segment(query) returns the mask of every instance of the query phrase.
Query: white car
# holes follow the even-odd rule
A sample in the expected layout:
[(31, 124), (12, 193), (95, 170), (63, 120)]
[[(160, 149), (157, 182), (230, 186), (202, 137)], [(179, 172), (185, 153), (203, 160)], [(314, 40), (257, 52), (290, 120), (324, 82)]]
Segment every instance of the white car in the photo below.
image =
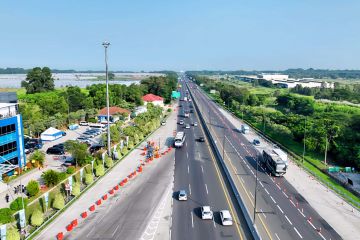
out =
[(181, 201), (186, 201), (187, 199), (187, 195), (185, 190), (181, 190), (179, 191), (178, 200)]
[(198, 126), (198, 124), (199, 123), (195, 122), (194, 121), (193, 126), (197, 127), (195, 126)]
[(185, 129), (190, 129), (190, 124), (186, 124), (185, 127)]
[(180, 125), (184, 125), (184, 121), (182, 120), (180, 120), (179, 123)]
[(89, 125), (88, 122), (84, 121), (80, 121), (79, 125), (82, 126), (88, 126)]
[(221, 210), (220, 212), (220, 216), (222, 224), (222, 225), (226, 226), (230, 226), (233, 225), (233, 221), (230, 213), (228, 210)]
[(204, 219), (208, 219), (212, 220), (213, 218), (213, 212), (211, 210), (210, 206), (202, 206), (201, 209), (201, 217), (204, 221)]

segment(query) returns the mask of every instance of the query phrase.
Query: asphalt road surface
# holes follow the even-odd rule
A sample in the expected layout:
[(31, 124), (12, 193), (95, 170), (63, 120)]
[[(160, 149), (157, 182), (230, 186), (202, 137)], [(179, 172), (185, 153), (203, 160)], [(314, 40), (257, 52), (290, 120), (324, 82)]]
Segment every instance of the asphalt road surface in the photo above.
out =
[[(217, 165), (214, 157), (208, 144), (208, 140), (201, 142), (196, 140), (201, 136), (205, 136), (196, 113), (195, 108), (191, 108), (192, 102), (180, 101), (178, 112), (178, 120), (183, 119), (185, 123), (191, 125), (190, 129), (185, 129), (183, 125), (178, 125), (178, 131), (185, 131), (186, 137), (184, 146), (176, 150), (175, 157), (175, 167), (172, 224), (172, 239), (176, 240), (191, 239), (252, 239), (251, 235), (243, 217), (242, 213), (237, 205), (233, 204), (234, 198), (231, 192), (229, 192), (227, 183), (223, 179), (221, 170)], [(235, 222), (233, 226), (222, 226), (219, 214), (219, 210), (229, 210)], [(201, 220), (200, 206), (209, 205), (214, 213), (214, 220)], [(179, 190), (186, 190), (188, 197), (188, 201), (177, 201), (177, 195)], [(195, 113), (190, 113), (190, 117), (186, 119), (183, 115), (184, 111), (188, 111), (193, 109)], [(185, 85), (181, 90), (181, 97), (185, 96)], [(193, 126), (192, 122), (197, 122), (199, 126)]]
[[(258, 179), (256, 211), (256, 225), (263, 239), (342, 239), (335, 231), (306, 201), (284, 178), (278, 177), (271, 177), (264, 166), (258, 165)], [(197, 104), (204, 117), (217, 144), (219, 151), (222, 152), (224, 147), (225, 162), (231, 173), (233, 179), (249, 211), (253, 214), (253, 210), (255, 202), (255, 190), (256, 160), (259, 154), (252, 143), (249, 143), (241, 133), (237, 129), (241, 126), (233, 126), (222, 114), (219, 110), (217, 105), (192, 83), (188, 83), (189, 89), (192, 93)]]

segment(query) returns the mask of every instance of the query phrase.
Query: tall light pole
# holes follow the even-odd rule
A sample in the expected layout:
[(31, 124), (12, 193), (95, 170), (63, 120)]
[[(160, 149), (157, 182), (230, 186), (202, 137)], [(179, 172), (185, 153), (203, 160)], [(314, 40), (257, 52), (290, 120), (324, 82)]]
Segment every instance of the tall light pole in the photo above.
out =
[(107, 53), (107, 48), (109, 47), (110, 43), (106, 41), (101, 44), (104, 46), (105, 50), (105, 57), (106, 75), (106, 95), (107, 113), (107, 152), (108, 156), (111, 156), (111, 152), (110, 137), (110, 121), (109, 104), (109, 92), (108, 75), (108, 70)]
[(305, 115), (304, 126), (304, 137), (303, 142), (304, 140), (303, 147), (303, 151), (302, 162), (304, 163), (305, 154), (306, 148), (306, 117)]

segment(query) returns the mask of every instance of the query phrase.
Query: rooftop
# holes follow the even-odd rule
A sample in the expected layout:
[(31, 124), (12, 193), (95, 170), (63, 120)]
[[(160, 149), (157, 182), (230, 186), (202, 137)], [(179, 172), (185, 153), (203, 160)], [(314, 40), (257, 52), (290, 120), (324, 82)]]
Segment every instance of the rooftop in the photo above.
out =
[[(109, 107), (109, 114), (112, 115), (126, 113), (126, 114), (130, 114), (130, 111), (126, 109), (121, 108), (116, 106), (112, 107)], [(102, 109), (98, 112), (98, 115), (102, 115), (103, 116), (107, 115), (107, 109), (106, 107)]]
[(165, 100), (161, 97), (153, 94), (147, 94), (142, 97), (143, 101), (150, 102), (157, 101), (161, 101)]

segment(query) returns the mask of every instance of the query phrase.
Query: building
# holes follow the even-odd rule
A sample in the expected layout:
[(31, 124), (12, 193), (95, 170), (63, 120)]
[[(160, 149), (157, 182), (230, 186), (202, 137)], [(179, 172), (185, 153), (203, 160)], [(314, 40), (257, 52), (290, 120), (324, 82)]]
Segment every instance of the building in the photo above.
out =
[[(130, 120), (130, 114), (131, 112), (129, 110), (114, 106), (115, 107), (109, 107), (110, 123), (114, 123), (120, 120), (122, 120), (126, 121)], [(98, 112), (98, 122), (103, 123), (107, 123), (107, 108), (105, 107)]]
[(158, 106), (164, 107), (164, 99), (162, 97), (152, 94), (147, 94), (142, 97), (142, 98), (144, 102), (145, 106), (148, 103), (152, 103), (153, 105)]
[(11, 98), (6, 100), (6, 96), (2, 95), (0, 99), (7, 102), (0, 103), (0, 179), (5, 174), (10, 176), (14, 174), (15, 170), (19, 168), (23, 168), (26, 164), (26, 158), (24, 148), (24, 140), (22, 118), (18, 110), (18, 103), (8, 103), (15, 100)]
[(263, 79), (268, 81), (277, 80), (279, 81), (284, 80), (286, 81), (289, 77), (288, 75), (280, 74), (269, 74), (263, 73), (258, 75), (258, 78)]
[(133, 114), (134, 117), (142, 113), (148, 112), (147, 111), (147, 107), (145, 106), (139, 106), (135, 108), (132, 114)]

